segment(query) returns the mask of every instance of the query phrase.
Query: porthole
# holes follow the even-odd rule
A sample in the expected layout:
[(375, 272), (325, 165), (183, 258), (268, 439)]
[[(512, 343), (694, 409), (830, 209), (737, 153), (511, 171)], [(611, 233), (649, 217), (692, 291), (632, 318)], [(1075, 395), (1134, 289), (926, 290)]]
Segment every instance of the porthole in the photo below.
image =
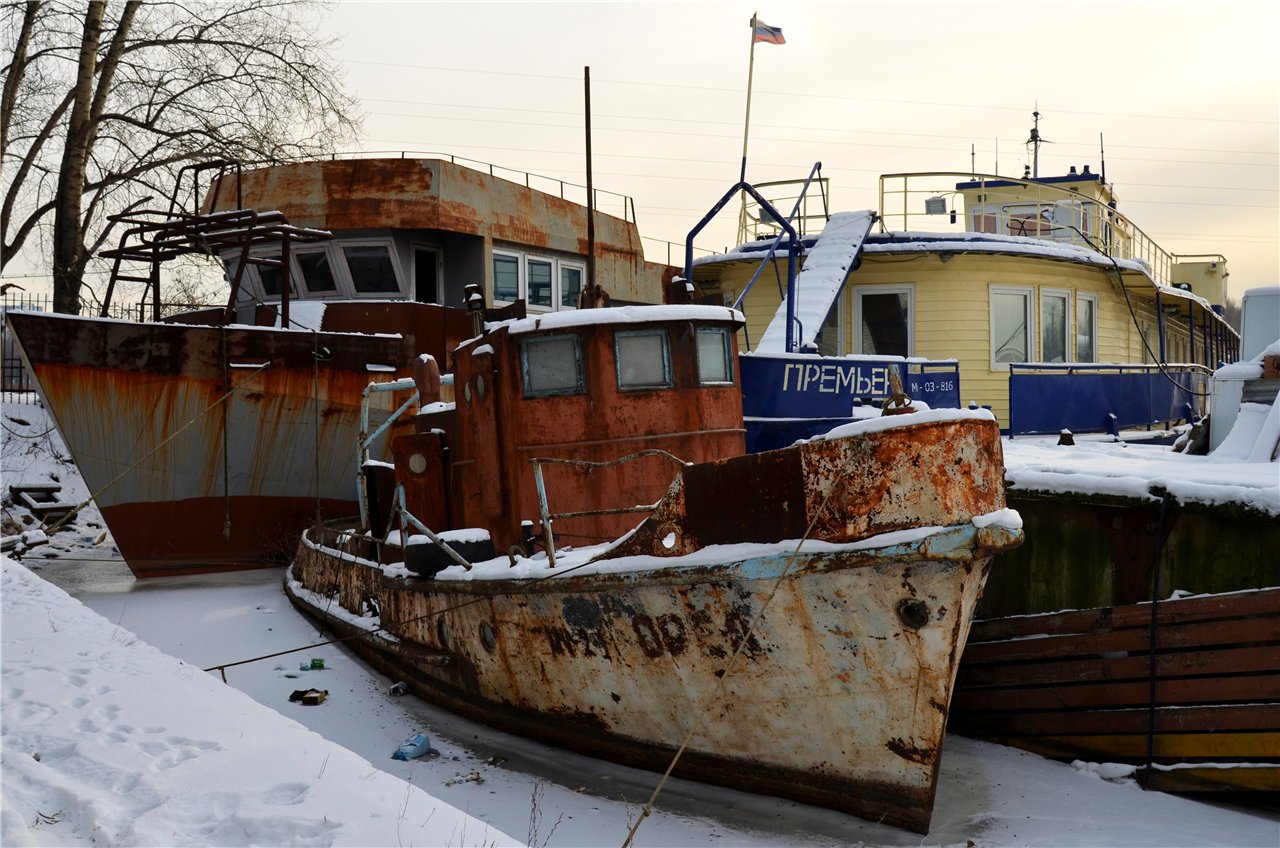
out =
[(478, 398), (484, 401), (486, 394), (486, 384), (483, 375), (477, 375), (476, 380), (476, 386)]
[(409, 469), (414, 474), (420, 474), (424, 473), (427, 467), (427, 461), (425, 456), (420, 453), (413, 453), (409, 458)]
[(442, 617), (437, 619), (436, 624), (436, 634), (438, 642), (442, 648), (448, 648), (448, 642), (447, 631), (444, 620)]
[(917, 630), (925, 626), (929, 621), (930, 613), (928, 605), (920, 600), (907, 598), (900, 601), (897, 606), (897, 612), (900, 619), (906, 627)]
[(482, 643), (487, 651), (491, 653), (495, 652), (496, 648), (496, 635), (491, 625), (487, 622), (480, 623), (480, 635)]
[(471, 385), (469, 381), (464, 384), (463, 394), (465, 402), (469, 405), (472, 401), (472, 394)]

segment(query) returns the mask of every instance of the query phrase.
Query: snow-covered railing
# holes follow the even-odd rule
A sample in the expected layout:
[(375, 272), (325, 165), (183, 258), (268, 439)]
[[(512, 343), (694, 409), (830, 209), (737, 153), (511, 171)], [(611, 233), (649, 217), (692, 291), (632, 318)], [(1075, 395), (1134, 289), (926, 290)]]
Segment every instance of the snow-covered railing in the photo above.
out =
[[(1153, 281), (1165, 285), (1173, 284), (1172, 269), (1178, 258), (1166, 251), (1121, 212), (1082, 193), (1037, 180), (955, 172), (920, 172), (881, 175), (879, 191), (879, 212), (886, 230), (960, 231), (983, 232), (1040, 239), (1092, 249), (1116, 259), (1139, 259), (1149, 268)], [(955, 210), (960, 183), (983, 199), (980, 208)]]

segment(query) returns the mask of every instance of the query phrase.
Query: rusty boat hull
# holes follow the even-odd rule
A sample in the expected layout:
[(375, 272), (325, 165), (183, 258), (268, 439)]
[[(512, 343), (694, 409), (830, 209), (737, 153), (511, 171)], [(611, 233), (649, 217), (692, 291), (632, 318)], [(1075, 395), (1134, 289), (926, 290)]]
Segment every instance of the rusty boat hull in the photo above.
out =
[[(350, 645), (384, 673), (406, 681), (419, 696), (495, 727), (638, 767), (664, 771), (681, 750), (674, 774), (835, 809), (924, 833), (929, 827), (951, 692), (965, 640), (994, 555), (1022, 542), (1016, 514), (1004, 509), (999, 441), (994, 420), (929, 422), (683, 467), (655, 511), (633, 532), (608, 547), (562, 552), (553, 567), (543, 554), (449, 568), (430, 580), (373, 559), (339, 523), (306, 531), (285, 582), (294, 605), (352, 639)], [(710, 480), (720, 478), (725, 496), (752, 479), (766, 506), (752, 518), (750, 539), (716, 539), (714, 514), (690, 506), (715, 496)], [(911, 473), (924, 454), (953, 476)], [(787, 466), (799, 477), (776, 487)], [(883, 485), (862, 485), (874, 475)]]
[[(261, 567), (287, 560), (303, 526), (324, 518), (350, 514), (357, 509), (355, 445), (361, 430), (361, 395), (372, 379), (406, 373), (413, 348), (412, 336), (359, 333), (352, 326), (339, 332), (313, 332), (242, 326), (222, 327), (130, 322), (33, 313), (13, 313), (8, 316), (24, 360), (124, 559), (137, 577)], [(385, 408), (369, 413), (374, 423), (389, 416)], [(389, 456), (389, 449), (380, 442), (374, 456)], [(384, 406), (404, 398), (387, 397), (379, 402)]]

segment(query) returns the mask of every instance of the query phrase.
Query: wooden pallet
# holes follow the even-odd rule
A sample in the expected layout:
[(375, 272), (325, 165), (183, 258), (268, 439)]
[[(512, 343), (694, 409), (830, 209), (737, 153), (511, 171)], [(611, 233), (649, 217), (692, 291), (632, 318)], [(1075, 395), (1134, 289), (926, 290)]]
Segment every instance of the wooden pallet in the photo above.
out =
[(1056, 758), (1143, 764), (1147, 783), (1181, 791), (1240, 790), (1280, 791), (1280, 587), (1162, 601), (1153, 608), (1150, 603), (1090, 610), (1012, 617), (976, 622), (965, 649), (952, 702), (949, 727), (953, 732), (1013, 745)]

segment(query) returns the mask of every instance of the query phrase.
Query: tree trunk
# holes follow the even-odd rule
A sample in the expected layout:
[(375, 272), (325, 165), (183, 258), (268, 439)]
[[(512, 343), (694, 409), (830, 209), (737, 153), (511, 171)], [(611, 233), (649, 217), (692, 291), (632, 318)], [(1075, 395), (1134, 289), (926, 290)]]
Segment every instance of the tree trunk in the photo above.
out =
[(78, 314), (80, 310), (81, 275), (78, 270), (82, 251), (80, 216), (89, 148), (89, 123), (98, 50), (106, 4), (101, 0), (88, 3), (81, 42), (76, 81), (73, 91), (73, 104), (59, 174), (53, 233), (53, 264), (54, 310), (61, 313)]

